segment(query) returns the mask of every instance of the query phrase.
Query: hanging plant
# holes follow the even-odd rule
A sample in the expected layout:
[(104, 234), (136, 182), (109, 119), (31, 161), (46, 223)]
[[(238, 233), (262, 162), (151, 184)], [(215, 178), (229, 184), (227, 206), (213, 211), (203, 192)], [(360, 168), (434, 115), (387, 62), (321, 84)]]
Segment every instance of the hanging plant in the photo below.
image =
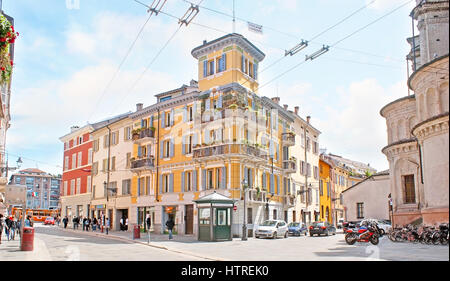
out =
[(2, 15), (0, 15), (0, 73), (1, 71), (0, 78), (0, 85), (6, 84), (10, 82), (13, 64), (9, 51), (11, 43), (12, 45), (19, 34), (20, 33), (15, 32), (14, 28), (8, 20)]

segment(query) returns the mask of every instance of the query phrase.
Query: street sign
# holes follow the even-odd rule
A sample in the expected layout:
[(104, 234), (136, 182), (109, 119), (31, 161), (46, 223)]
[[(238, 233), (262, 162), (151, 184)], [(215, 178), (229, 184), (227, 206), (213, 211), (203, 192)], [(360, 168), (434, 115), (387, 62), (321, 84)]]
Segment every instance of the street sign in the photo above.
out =
[(26, 201), (27, 191), (27, 187), (24, 185), (8, 185), (6, 186), (5, 195), (5, 201), (6, 205), (25, 205)]
[(234, 212), (235, 211), (237, 210), (237, 206), (235, 204), (233, 207)]

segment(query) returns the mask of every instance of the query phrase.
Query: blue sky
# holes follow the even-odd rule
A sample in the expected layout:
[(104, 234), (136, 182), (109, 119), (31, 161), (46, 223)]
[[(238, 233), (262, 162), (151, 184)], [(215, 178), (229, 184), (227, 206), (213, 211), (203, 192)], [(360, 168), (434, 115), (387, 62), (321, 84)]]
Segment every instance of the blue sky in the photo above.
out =
[[(21, 33), (16, 43), (14, 75), (12, 85), (11, 110), (12, 121), (7, 137), (10, 165), (17, 160), (17, 155), (23, 156), (22, 168), (35, 167), (54, 173), (60, 173), (63, 160), (63, 145), (58, 138), (69, 132), (71, 125), (82, 125), (135, 109), (135, 104), (141, 102), (146, 106), (155, 102), (154, 95), (188, 83), (192, 79), (197, 79), (197, 64), (189, 52), (205, 40), (212, 40), (232, 31), (231, 18), (201, 8), (194, 22), (212, 27), (208, 28), (192, 25), (182, 28), (154, 62), (136, 86), (131, 87), (160, 49), (177, 28), (177, 20), (162, 14), (151, 18), (127, 60), (106, 93), (101, 95), (147, 17), (146, 8), (132, 0), (79, 0), (79, 9), (69, 9), (65, 0), (3, 0), (3, 10), (15, 18), (15, 29)], [(412, 35), (410, 13), (415, 1), (411, 1), (405, 6), (331, 48), (329, 52), (313, 61), (309, 61), (269, 84), (273, 78), (303, 61), (306, 55), (318, 50), (323, 44), (331, 45), (408, 1), (404, 0), (345, 0), (341, 1), (323, 0), (312, 1), (276, 0), (253, 1), (235, 0), (237, 17), (263, 26), (263, 35), (248, 31), (246, 23), (240, 20), (236, 21), (236, 32), (243, 34), (267, 55), (260, 67), (260, 94), (270, 97), (279, 95), (282, 104), (288, 104), (290, 109), (299, 105), (302, 118), (310, 114), (312, 124), (321, 131), (320, 146), (335, 154), (370, 164), (378, 170), (388, 169), (388, 164), (381, 150), (387, 142), (385, 121), (378, 112), (386, 103), (408, 94), (406, 83), (407, 78), (405, 57), (409, 50), (406, 38)], [(284, 50), (292, 48), (302, 39), (308, 40), (340, 21), (365, 5), (369, 5), (342, 23), (310, 42), (309, 46), (294, 56), (288, 56), (270, 68), (264, 69), (284, 56)], [(190, 5), (182, 0), (168, 0), (162, 11), (181, 17)], [(204, 0), (200, 5), (232, 15), (232, 0)], [(141, 0), (149, 5), (152, 0)]]

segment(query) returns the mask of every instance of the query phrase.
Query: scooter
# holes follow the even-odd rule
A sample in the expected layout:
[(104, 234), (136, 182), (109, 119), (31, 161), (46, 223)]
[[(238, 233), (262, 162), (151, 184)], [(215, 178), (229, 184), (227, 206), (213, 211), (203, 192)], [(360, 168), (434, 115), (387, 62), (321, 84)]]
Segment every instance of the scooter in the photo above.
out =
[(347, 232), (345, 236), (345, 240), (347, 244), (352, 245), (356, 243), (357, 242), (370, 242), (374, 245), (377, 245), (379, 243), (379, 239), (381, 231), (380, 230), (376, 224), (370, 224), (369, 226), (365, 227), (366, 226), (361, 226), (358, 230), (357, 232), (352, 230), (347, 230)]

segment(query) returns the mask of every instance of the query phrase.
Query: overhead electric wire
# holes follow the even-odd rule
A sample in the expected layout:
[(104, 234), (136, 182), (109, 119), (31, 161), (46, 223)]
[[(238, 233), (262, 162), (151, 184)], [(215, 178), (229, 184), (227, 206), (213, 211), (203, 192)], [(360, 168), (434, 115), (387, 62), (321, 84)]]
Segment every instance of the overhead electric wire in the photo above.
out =
[(114, 113), (117, 108), (118, 108), (134, 89), (138, 83), (151, 66), (156, 60), (162, 52), (168, 45), (172, 39), (173, 39), (180, 29), (181, 29), (182, 25), (179, 25), (177, 29), (175, 31), (166, 42), (163, 46), (157, 53), (153, 58), (151, 61), (140, 75), (137, 80), (133, 83), (131, 88), (127, 91), (127, 93), (118, 105), (113, 109), (111, 113)]
[[(121, 68), (130, 54), (136, 43), (143, 31), (150, 19), (153, 13), (151, 13), (142, 26), (139, 31), (137, 35), (127, 51), (125, 55), (121, 61), (116, 71), (113, 76), (104, 89), (102, 93), (102, 94), (98, 100), (93, 112), (91, 114), (88, 119), (89, 120), (95, 112), (99, 104), (103, 98), (109, 88), (115, 79)], [(137, 2), (139, 1), (134, 0)]]
[[(331, 45), (329, 46), (333, 47), (352, 36), (366, 28), (382, 19), (396, 11), (405, 6), (415, 0), (409, 0), (387, 13), (373, 21), (368, 24), (367, 24), (348, 35), (337, 41)], [(304, 60), (281, 74), (277, 76), (273, 79), (258, 88), (260, 89), (266, 86), (272, 82), (283, 76), (287, 73), (295, 69), (307, 61), (305, 60)]]

